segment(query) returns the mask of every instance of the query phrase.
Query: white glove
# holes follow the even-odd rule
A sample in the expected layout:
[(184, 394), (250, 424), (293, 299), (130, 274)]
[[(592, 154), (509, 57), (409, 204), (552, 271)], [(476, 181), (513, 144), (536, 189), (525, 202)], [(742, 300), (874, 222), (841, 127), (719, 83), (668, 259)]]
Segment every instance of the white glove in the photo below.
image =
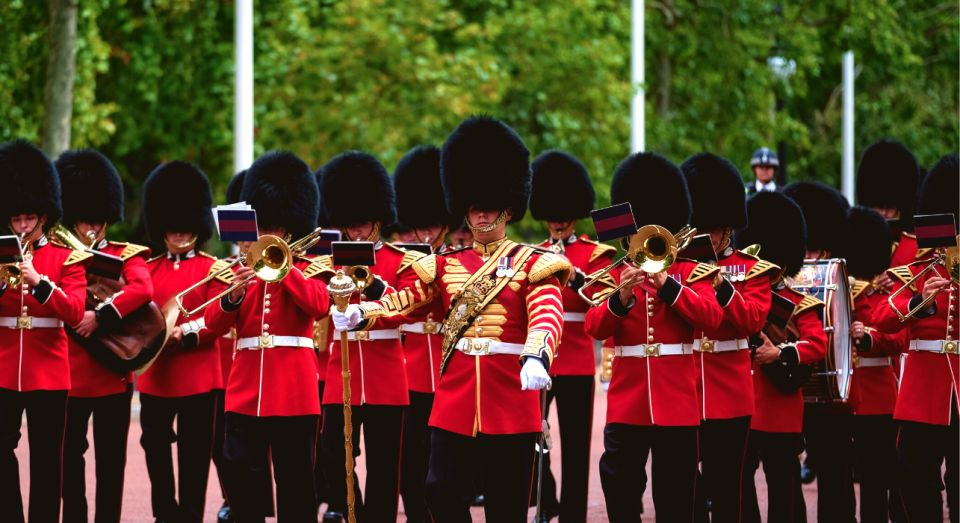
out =
[(537, 390), (548, 389), (551, 384), (551, 379), (547, 371), (540, 360), (534, 357), (528, 357), (524, 363), (520, 372), (521, 390)]
[(349, 304), (344, 312), (340, 312), (339, 310), (334, 308), (331, 315), (335, 328), (339, 331), (348, 331), (356, 327), (363, 319), (361, 310), (359, 306), (355, 304)]

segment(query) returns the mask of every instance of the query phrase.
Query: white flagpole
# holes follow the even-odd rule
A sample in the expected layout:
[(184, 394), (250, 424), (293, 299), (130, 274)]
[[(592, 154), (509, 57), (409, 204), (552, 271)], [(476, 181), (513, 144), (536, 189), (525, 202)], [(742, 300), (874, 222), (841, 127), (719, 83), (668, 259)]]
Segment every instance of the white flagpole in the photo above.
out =
[(645, 96), (644, 85), (645, 79), (644, 66), (645, 62), (644, 55), (644, 0), (632, 0), (632, 38), (631, 83), (635, 91), (631, 105), (631, 152), (637, 152), (645, 150)]
[(843, 115), (842, 134), (843, 138), (842, 169), (842, 192), (850, 203), (854, 204), (854, 55), (852, 51), (848, 51), (843, 54)]
[(254, 119), (253, 76), (254, 66), (253, 43), (253, 0), (235, 0), (235, 89), (234, 112), (234, 174), (247, 168), (253, 163), (254, 129)]

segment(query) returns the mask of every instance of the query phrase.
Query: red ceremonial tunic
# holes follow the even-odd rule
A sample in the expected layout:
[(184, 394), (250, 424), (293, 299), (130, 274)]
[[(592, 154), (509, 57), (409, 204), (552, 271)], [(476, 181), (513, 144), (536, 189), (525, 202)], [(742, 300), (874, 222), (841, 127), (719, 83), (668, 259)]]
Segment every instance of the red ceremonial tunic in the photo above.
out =
[[(949, 286), (936, 296), (934, 314), (901, 322), (892, 308), (886, 302), (875, 308), (873, 316), (874, 326), (881, 331), (891, 333), (907, 329), (910, 343), (920, 340), (931, 342), (942, 342), (943, 352), (908, 350), (902, 369), (899, 392), (894, 413), (894, 419), (940, 425), (950, 425), (951, 406), (957, 399), (960, 388), (960, 364), (956, 350), (960, 321), (957, 310), (960, 305), (957, 282), (951, 281)], [(921, 293), (924, 283), (934, 272), (941, 277), (949, 277), (942, 264), (916, 281), (915, 287), (904, 292), (894, 299), (894, 304), (903, 314), (908, 310), (911, 298)], [(895, 282), (893, 293), (903, 287), (910, 277), (919, 273), (929, 264), (930, 260), (922, 260), (903, 267), (896, 267), (887, 271)]]
[(225, 390), (229, 378), (229, 374), (232, 367), (236, 342), (236, 335), (235, 330), (231, 329), (228, 333), (217, 339), (217, 348), (219, 355), (222, 380), (222, 386), (219, 390)]
[(918, 255), (918, 250), (916, 236), (910, 233), (904, 232), (900, 233), (899, 241), (894, 242), (891, 258), (890, 267), (895, 267), (907, 265), (915, 261)]
[[(786, 433), (798, 433), (802, 431), (804, 406), (802, 388), (786, 394), (776, 387), (763, 371), (758, 363), (753, 362), (753, 379), (756, 404), (754, 414), (751, 420), (751, 429), (765, 432)], [(773, 290), (773, 292), (792, 301), (796, 306), (791, 321), (795, 322), (800, 338), (794, 342), (798, 353), (800, 364), (812, 364), (825, 358), (827, 339), (820, 316), (824, 304), (788, 287)]]
[[(908, 341), (906, 330), (893, 334), (889, 334), (878, 331), (873, 327), (873, 316), (876, 309), (888, 306), (886, 302), (888, 294), (875, 291), (868, 282), (857, 281), (852, 289), (854, 312), (855, 318), (865, 324), (865, 340), (855, 344), (854, 371), (851, 380), (851, 389), (849, 401), (855, 415), (891, 415), (894, 411), (898, 388), (895, 367), (899, 365), (899, 354), (905, 351)], [(877, 362), (882, 366), (871, 366), (868, 362)]]
[[(37, 272), (49, 281), (32, 288), (25, 283), (12, 289), (4, 285), (0, 299), (0, 317), (16, 319), (21, 316), (36, 318), (54, 318), (68, 325), (76, 325), (82, 318), (84, 312), (86, 280), (84, 262), (90, 255), (54, 245), (42, 237), (34, 243), (32, 263)], [(71, 388), (67, 335), (63, 328), (41, 328), (23, 329), (0, 327), (0, 388), (16, 391), (51, 390), (66, 390)]]
[[(122, 276), (126, 284), (121, 291), (114, 295), (110, 304), (103, 307), (113, 309), (108, 313), (112, 317), (119, 320), (150, 301), (153, 296), (153, 285), (145, 262), (151, 251), (146, 247), (127, 243), (109, 242), (99, 250), (104, 253), (121, 257), (124, 261), (122, 271)], [(68, 336), (72, 387), (69, 393), (69, 397), (100, 397), (125, 392), (129, 384), (133, 383), (133, 372), (120, 375), (108, 369), (96, 361), (77, 341)], [(110, 328), (102, 325), (101, 328)]]
[[(237, 336), (237, 348), (226, 389), (225, 411), (252, 416), (285, 416), (316, 415), (320, 413), (317, 360), (313, 345), (314, 320), (327, 315), (329, 299), (325, 284), (318, 278), (312, 278), (319, 272), (306, 261), (297, 261), (287, 276), (278, 282), (270, 283), (258, 279), (249, 287), (239, 307), (224, 309), (222, 301), (207, 308), (205, 318), (210, 329), (218, 332), (236, 326)], [(240, 345), (246, 339), (260, 339), (274, 337), (296, 337), (304, 339), (305, 347), (280, 344), (244, 348)]]
[[(586, 332), (596, 339), (613, 338), (613, 344), (618, 347), (654, 344), (684, 344), (683, 354), (652, 357), (618, 356), (614, 359), (608, 394), (606, 423), (618, 423), (647, 426), (699, 426), (700, 416), (696, 361), (692, 348), (695, 330), (719, 328), (723, 318), (723, 312), (717, 301), (712, 282), (719, 270), (715, 267), (679, 258), (667, 271), (669, 278), (659, 292), (649, 281), (633, 288), (636, 303), (624, 317), (616, 315), (609, 300), (587, 312)], [(622, 267), (612, 270), (615, 281), (619, 281)]]
[[(717, 288), (717, 299), (723, 310), (723, 321), (717, 329), (695, 331), (695, 339), (700, 339), (696, 359), (698, 376), (697, 385), (701, 400), (700, 405), (702, 419), (726, 419), (753, 415), (755, 402), (753, 390), (749, 337), (763, 329), (771, 304), (770, 281), (779, 279), (779, 268), (770, 263), (735, 249), (728, 249), (727, 255), (719, 257), (718, 264), (727, 282)], [(710, 343), (737, 341), (741, 348), (737, 350), (708, 352)]]
[(440, 331), (445, 314), (439, 301), (435, 301), (419, 309), (411, 318), (415, 322), (400, 327), (403, 333), (403, 349), (409, 390), (422, 393), (434, 393), (440, 377), (441, 356), (443, 337)]
[(318, 382), (325, 382), (330, 350), (330, 344), (332, 340), (332, 323), (330, 315), (317, 319), (314, 326), (314, 340), (317, 353)]
[(449, 310), (454, 294), (490, 260), (490, 264), (482, 274), (486, 277), (502, 264), (507, 284), (482, 310), (467, 327), (462, 340), (482, 340), (474, 343), (499, 342), (523, 349), (521, 354), (498, 354), (472, 355), (454, 348), (436, 390), (429, 426), (472, 437), (479, 433), (494, 435), (539, 432), (541, 428), (539, 392), (534, 390), (521, 390), (519, 360), (525, 356), (539, 357), (549, 365), (562, 332), (562, 304), (560, 280), (566, 281), (570, 264), (560, 256), (539, 252), (528, 246), (518, 244), (507, 239), (486, 246), (457, 250), (447, 254), (424, 256), (412, 265), (416, 279), (394, 296), (388, 296), (376, 303), (361, 305), (366, 318), (393, 320), (435, 300), (441, 302), (443, 310)]
[[(569, 284), (562, 289), (564, 320), (563, 336), (557, 350), (557, 358), (551, 366), (550, 374), (554, 376), (571, 375), (593, 375), (596, 371), (594, 340), (585, 330), (585, 319), (589, 306)], [(564, 255), (570, 261), (571, 265), (586, 276), (609, 266), (616, 251), (613, 247), (592, 241), (585, 235), (578, 237), (573, 235), (564, 241)], [(552, 242), (548, 240), (539, 245), (543, 248), (550, 248)]]
[[(404, 360), (404, 355), (399, 336), (399, 320), (378, 319), (367, 323), (361, 331), (372, 332), (392, 331), (390, 339), (349, 341), (351, 378), (351, 405), (369, 404), (378, 405), (409, 405), (407, 375)], [(376, 252), (376, 264), (369, 270), (387, 286), (384, 295), (392, 294), (417, 278), (409, 268), (411, 263), (422, 254), (408, 252), (384, 242), (378, 244)], [(341, 367), (341, 336), (331, 326), (329, 353), (323, 399), (323, 404), (343, 404), (343, 387)], [(365, 296), (355, 292), (350, 303), (359, 303), (367, 301)], [(321, 256), (318, 260), (331, 268), (330, 256)]]
[[(219, 351), (217, 347), (217, 339), (226, 331), (215, 331), (205, 325), (203, 311), (187, 319), (181, 312), (176, 322), (184, 331), (184, 341), (193, 336), (197, 345), (187, 347), (172, 341), (167, 344), (151, 366), (137, 378), (137, 387), (141, 392), (162, 397), (179, 397), (204, 393), (223, 388)], [(163, 308), (176, 305), (170, 303), (174, 296), (226, 264), (208, 254), (192, 250), (178, 257), (165, 253), (148, 260), (147, 264), (154, 286), (153, 301)], [(195, 307), (222, 291), (224, 283), (215, 279), (185, 296), (184, 305), (189, 309)]]

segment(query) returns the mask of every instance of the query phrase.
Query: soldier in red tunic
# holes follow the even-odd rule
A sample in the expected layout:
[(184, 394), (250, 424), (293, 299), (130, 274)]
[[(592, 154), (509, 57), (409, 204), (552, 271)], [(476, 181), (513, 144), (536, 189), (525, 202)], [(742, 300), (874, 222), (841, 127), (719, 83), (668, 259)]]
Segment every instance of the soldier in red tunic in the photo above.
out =
[(905, 331), (895, 334), (887, 334), (876, 330), (872, 319), (875, 310), (887, 306), (888, 293), (873, 283), (889, 266), (891, 243), (887, 222), (879, 213), (864, 207), (855, 207), (848, 212), (847, 227), (850, 241), (846, 256), (848, 273), (856, 280), (851, 289), (855, 320), (851, 326), (851, 334), (854, 340), (854, 373), (852, 377), (849, 403), (853, 409), (853, 428), (854, 456), (860, 482), (860, 521), (887, 521), (890, 504), (890, 492), (894, 489), (893, 479), (896, 451), (896, 428), (892, 416), (897, 395), (897, 381), (893, 366), (901, 352), (905, 351), (908, 340)]
[[(426, 508), (424, 490), (429, 460), (430, 439), (428, 424), (440, 371), (442, 339), (440, 326), (445, 313), (439, 301), (418, 309), (415, 322), (401, 325), (410, 402), (404, 421), (400, 489), (407, 521), (414, 522), (430, 521)], [(440, 150), (433, 146), (418, 146), (406, 154), (396, 167), (393, 178), (396, 197), (398, 221), (411, 228), (415, 241), (428, 244), (434, 253), (443, 254), (448, 250), (444, 242), (453, 220), (444, 206), (440, 175)]]
[(529, 152), (517, 133), (500, 121), (487, 117), (471, 117), (459, 125), (446, 140), (441, 153), (441, 173), (447, 207), (453, 216), (464, 217), (474, 236), (473, 247), (420, 258), (411, 265), (417, 278), (398, 292), (333, 314), (334, 322), (343, 328), (356, 328), (364, 324), (394, 321), (436, 300), (441, 302), (446, 313), (442, 367), (429, 424), (433, 428), (426, 488), (427, 506), (434, 521), (470, 521), (469, 505), (474, 493), (473, 477), (478, 473), (485, 493), (485, 520), (510, 523), (526, 521), (534, 460), (534, 445), (541, 430), (540, 391), (549, 385), (549, 371), (562, 330), (562, 307), (561, 286), (567, 282), (571, 265), (562, 257), (513, 242), (506, 237), (506, 222), (520, 219), (526, 211), (530, 185)]
[[(93, 417), (96, 476), (96, 494), (95, 513), (97, 522), (120, 522), (133, 383), (133, 372), (119, 374), (98, 362), (74, 337), (69, 342), (71, 380), (64, 445), (63, 521), (87, 522), (88, 507), (86, 495), (84, 454), (89, 447), (87, 436), (89, 422)], [(56, 163), (62, 190), (63, 216), (62, 223), (80, 238), (91, 239), (91, 248), (123, 259), (122, 277), (125, 282), (123, 289), (110, 297), (102, 296), (102, 306), (84, 312), (84, 318), (76, 327), (76, 334), (88, 338), (99, 329), (109, 330), (122, 319), (150, 301), (153, 295), (153, 286), (145, 263), (151, 251), (146, 247), (132, 244), (108, 241), (106, 237), (108, 225), (123, 221), (124, 193), (121, 179), (111, 162), (97, 151), (89, 149), (62, 153)]]
[(770, 310), (771, 282), (780, 279), (779, 267), (733, 247), (733, 231), (747, 226), (745, 197), (739, 172), (728, 160), (709, 153), (700, 153), (685, 161), (681, 167), (690, 191), (692, 207), (691, 224), (701, 233), (709, 233), (721, 272), (721, 277), (716, 286), (717, 299), (724, 312), (722, 324), (717, 329), (699, 330), (695, 333), (694, 345), (700, 398), (700, 443), (704, 490), (711, 500), (712, 522), (740, 521), (740, 488), (751, 419), (755, 403), (753, 391), (749, 338), (763, 328)]
[(0, 197), (0, 217), (11, 231), (23, 239), (24, 259), (19, 265), (21, 281), (13, 286), (7, 278), (0, 287), (0, 437), (3, 447), (0, 452), (0, 521), (24, 522), (23, 504), (20, 491), (19, 466), (14, 452), (20, 439), (22, 415), (26, 411), (30, 453), (30, 470), (29, 521), (45, 522), (58, 521), (60, 510), (62, 446), (66, 416), (67, 392), (71, 387), (67, 337), (63, 325), (76, 326), (83, 319), (86, 281), (83, 261), (91, 255), (48, 243), (45, 233), (61, 217), (60, 184), (54, 166), (41, 150), (26, 142), (16, 141), (0, 146), (0, 179), (5, 185)]
[[(820, 318), (824, 302), (791, 289), (782, 278), (772, 284), (772, 300), (785, 299), (794, 307), (781, 340), (765, 328), (757, 337), (753, 368), (753, 381), (755, 405), (744, 468), (742, 496), (742, 521), (759, 523), (761, 519), (754, 480), (755, 472), (762, 461), (767, 484), (768, 502), (767, 522), (806, 522), (806, 508), (801, 490), (799, 456), (804, 446), (802, 430), (804, 405), (800, 384), (793, 380), (799, 365), (812, 364), (822, 359), (826, 353), (826, 335)], [(760, 256), (781, 268), (784, 277), (794, 277), (802, 267), (805, 251), (806, 228), (802, 212), (794, 202), (780, 193), (760, 192), (747, 201), (748, 227), (737, 234), (737, 244), (740, 249), (759, 244)]]
[[(877, 329), (886, 332), (906, 330), (910, 340), (902, 368), (900, 386), (893, 418), (899, 421), (897, 480), (907, 516), (910, 521), (942, 521), (942, 492), (945, 488), (940, 473), (943, 462), (947, 460), (947, 470), (955, 470), (958, 457), (958, 405), (960, 390), (960, 361), (958, 357), (958, 334), (960, 330), (960, 290), (953, 269), (938, 265), (893, 299), (893, 304), (876, 308), (872, 319)], [(960, 195), (960, 163), (955, 153), (941, 159), (931, 170), (922, 185), (917, 207), (917, 214), (953, 214), (956, 224)], [(909, 280), (928, 266), (932, 259), (924, 259), (887, 271), (895, 279), (894, 292), (904, 288)], [(906, 321), (900, 320), (893, 307), (903, 314), (934, 294), (933, 302)], [(948, 497), (957, 495), (955, 489), (948, 489)], [(957, 515), (951, 512), (951, 521), (957, 521)]]
[[(188, 318), (180, 314), (167, 345), (152, 365), (137, 380), (141, 406), (140, 421), (143, 432), (140, 442), (144, 450), (151, 487), (151, 502), (154, 516), (161, 521), (202, 521), (214, 434), (216, 406), (215, 390), (222, 387), (220, 361), (216, 343), (221, 334), (206, 327), (201, 314)], [(144, 216), (149, 234), (154, 243), (165, 246), (166, 252), (147, 261), (154, 287), (154, 302), (168, 306), (174, 296), (225, 265), (213, 256), (197, 250), (212, 234), (213, 223), (211, 211), (212, 199), (206, 175), (197, 167), (186, 162), (174, 161), (160, 166), (151, 173), (144, 185)], [(188, 294), (183, 301), (187, 308), (195, 307), (219, 291), (225, 282), (214, 280)], [(177, 442), (178, 476), (179, 489), (175, 488), (172, 442)]]
[[(352, 377), (353, 433), (357, 442), (362, 427), (367, 473), (365, 493), (360, 504), (359, 481), (355, 481), (358, 517), (366, 521), (394, 521), (397, 515), (402, 435), (405, 408), (409, 403), (407, 376), (397, 323), (370, 321), (360, 331), (349, 333), (350, 363)], [(352, 296), (354, 302), (378, 299), (416, 278), (409, 265), (423, 254), (403, 250), (380, 240), (380, 226), (395, 222), (395, 201), (392, 183), (384, 167), (370, 154), (359, 152), (347, 152), (334, 157), (322, 168), (321, 183), (322, 204), (329, 225), (342, 229), (345, 240), (375, 242), (376, 264), (368, 269), (375, 276), (363, 293)], [(323, 401), (322, 457), (329, 489), (328, 510), (323, 519), (331, 521), (345, 520), (346, 502), (343, 397), (339, 330), (332, 334)], [(318, 258), (329, 269), (334, 269), (330, 256)]]
[(556, 399), (559, 420), (562, 485), (558, 503), (556, 482), (550, 470), (550, 453), (545, 453), (544, 464), (542, 521), (546, 521), (558, 515), (565, 522), (586, 521), (590, 455), (596, 363), (594, 353), (594, 340), (584, 330), (585, 317), (589, 306), (577, 293), (585, 281), (585, 275), (598, 271), (609, 265), (616, 251), (613, 247), (592, 241), (586, 235), (578, 236), (575, 230), (576, 220), (587, 218), (594, 206), (595, 193), (586, 168), (576, 157), (560, 151), (548, 151), (537, 157), (532, 164), (532, 186), (530, 209), (534, 218), (546, 222), (551, 237), (539, 246), (564, 255), (571, 263), (575, 271), (562, 292), (564, 311), (564, 332), (557, 351), (558, 357), (550, 369), (553, 387), (548, 391), (547, 408)]
[[(648, 452), (653, 456), (654, 507), (659, 521), (693, 521), (699, 444), (700, 404), (697, 392), (697, 373), (693, 345), (695, 332), (717, 329), (724, 318), (712, 284), (720, 269), (679, 257), (666, 271), (649, 274), (630, 263), (612, 271), (617, 282), (628, 282), (620, 291), (611, 293), (603, 304), (587, 312), (585, 331), (596, 339), (614, 338), (615, 356), (608, 394), (607, 418), (604, 433), (604, 453), (600, 461), (600, 476), (611, 522), (639, 521), (643, 474)], [(690, 200), (684, 177), (676, 166), (663, 157), (653, 153), (638, 153), (627, 157), (616, 169), (611, 187), (611, 203), (630, 202), (637, 224), (657, 224), (675, 233), (689, 222)]]
[[(262, 521), (271, 504), (262, 485), (267, 455), (272, 458), (277, 490), (277, 515), (280, 520), (317, 521), (314, 476), (315, 444), (319, 421), (320, 407), (317, 391), (317, 367), (313, 336), (314, 320), (327, 314), (329, 298), (324, 284), (317, 276), (320, 272), (319, 265), (299, 258), (280, 281), (268, 282), (256, 277), (206, 309), (204, 317), (212, 330), (221, 331), (232, 326), (237, 330), (236, 354), (227, 386), (224, 455), (225, 483), (233, 517), (240, 521)], [(255, 161), (248, 170), (240, 198), (256, 209), (259, 232), (284, 238), (301, 237), (315, 228), (319, 197), (314, 177), (302, 160), (288, 152), (268, 152)], [(236, 271), (235, 281), (243, 281), (254, 276), (253, 268), (245, 265)]]

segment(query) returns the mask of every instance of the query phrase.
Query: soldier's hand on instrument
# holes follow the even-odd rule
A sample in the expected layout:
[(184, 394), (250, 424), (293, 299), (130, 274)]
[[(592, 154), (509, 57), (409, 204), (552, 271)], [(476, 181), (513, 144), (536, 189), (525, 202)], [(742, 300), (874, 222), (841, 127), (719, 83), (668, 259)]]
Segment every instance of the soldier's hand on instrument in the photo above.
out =
[(347, 331), (356, 327), (362, 320), (362, 312), (357, 304), (349, 304), (344, 312), (334, 309), (332, 310), (331, 315), (335, 328), (339, 331)]
[(648, 278), (654, 286), (655, 288), (660, 289), (665, 283), (668, 276), (666, 272), (660, 272), (656, 273), (652, 273), (647, 275)]
[(779, 359), (780, 353), (780, 349), (774, 345), (766, 335), (761, 332), (760, 335), (763, 342), (757, 349), (755, 355), (755, 360), (760, 364), (767, 364), (777, 362)]
[(924, 300), (929, 299), (929, 297), (937, 293), (942, 289), (950, 284), (950, 279), (937, 276), (933, 276), (926, 280), (922, 292), (923, 298)]
[(23, 281), (31, 286), (36, 286), (40, 280), (40, 275), (33, 266), (32, 259), (26, 258), (20, 263), (20, 267)]
[(179, 343), (183, 337), (183, 329), (179, 326), (175, 326), (171, 332), (170, 338), (174, 340)]
[(864, 324), (859, 321), (854, 321), (851, 325), (851, 334), (854, 339), (857, 340), (861, 339), (864, 335), (865, 331)]
[(88, 337), (95, 332), (99, 325), (97, 321), (95, 311), (90, 310), (85, 312), (83, 318), (74, 328), (77, 334), (83, 337)]
[(894, 284), (894, 282), (887, 273), (882, 273), (874, 279), (873, 284), (874, 287), (881, 292), (886, 293), (891, 292)]
[(625, 264), (620, 276), (620, 282), (624, 284), (620, 291), (620, 300), (622, 304), (627, 304), (633, 295), (633, 288), (644, 280), (647, 275), (643, 271), (629, 264)]
[(541, 390), (549, 387), (551, 380), (548, 373), (539, 359), (535, 357), (527, 357), (521, 369), (520, 377), (522, 390)]

